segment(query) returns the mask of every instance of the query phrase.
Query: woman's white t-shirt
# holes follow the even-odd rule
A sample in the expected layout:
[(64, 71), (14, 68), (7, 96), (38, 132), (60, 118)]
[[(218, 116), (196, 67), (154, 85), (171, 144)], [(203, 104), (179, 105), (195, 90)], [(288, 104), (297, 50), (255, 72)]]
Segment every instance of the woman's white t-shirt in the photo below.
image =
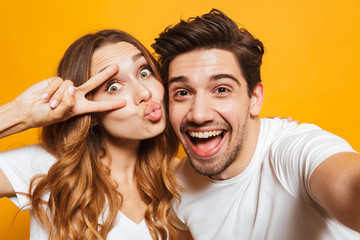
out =
[[(28, 205), (29, 199), (24, 195), (19, 193), (28, 193), (31, 179), (38, 174), (46, 174), (51, 166), (55, 163), (56, 159), (39, 145), (35, 144), (0, 153), (0, 167), (8, 179), (17, 194), (13, 197), (8, 198), (13, 202), (22, 210), (30, 209), (31, 220), (30, 231), (30, 240), (48, 240), (49, 235), (39, 224), (33, 217), (31, 213), (31, 206)], [(108, 240), (121, 240), (125, 239), (138, 240), (143, 240), (152, 239), (147, 226), (144, 220), (138, 224), (135, 223), (119, 211), (116, 223), (113, 229), (109, 233), (107, 237)], [(43, 199), (48, 199), (49, 195), (47, 194)]]

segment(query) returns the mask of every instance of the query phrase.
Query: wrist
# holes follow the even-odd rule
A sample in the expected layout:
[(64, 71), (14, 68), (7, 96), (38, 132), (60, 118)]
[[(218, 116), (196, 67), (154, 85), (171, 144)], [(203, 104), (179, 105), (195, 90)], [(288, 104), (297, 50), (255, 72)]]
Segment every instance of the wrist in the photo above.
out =
[[(12, 117), (17, 119), (14, 122), (20, 126), (21, 126), (25, 129), (24, 130), (34, 127), (32, 123), (31, 122), (32, 118), (30, 115), (23, 111), (24, 109), (21, 109), (18, 103), (17, 104), (17, 99), (14, 99), (13, 101), (9, 103), (13, 111), (12, 113)], [(25, 109), (27, 110), (29, 110), (30, 109)]]
[(16, 101), (12, 101), (0, 107), (0, 138), (19, 132), (23, 131), (29, 128), (31, 128), (31, 124), (29, 124), (29, 118), (24, 115), (19, 109), (16, 103)]

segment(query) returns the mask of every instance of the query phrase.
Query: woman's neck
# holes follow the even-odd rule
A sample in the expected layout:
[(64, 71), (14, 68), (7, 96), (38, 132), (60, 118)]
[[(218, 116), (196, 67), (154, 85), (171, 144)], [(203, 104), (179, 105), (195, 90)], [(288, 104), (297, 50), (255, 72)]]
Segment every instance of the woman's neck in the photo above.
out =
[(134, 171), (138, 155), (139, 147), (141, 141), (127, 140), (113, 140), (105, 137), (105, 143), (107, 150), (108, 157), (107, 155), (104, 160), (111, 170), (111, 174), (118, 184), (117, 190), (122, 194), (123, 200), (121, 208), (121, 212), (126, 215), (129, 219), (138, 224), (143, 220), (144, 216), (147, 206), (143, 200), (138, 190), (137, 182), (136, 177)]
[(133, 175), (135, 166), (137, 160), (140, 143), (140, 140), (116, 139), (106, 136), (104, 138), (106, 148), (107, 156), (104, 158), (105, 164), (109, 166), (111, 170), (111, 175), (121, 182), (121, 179), (118, 179), (119, 176), (127, 178), (128, 180), (133, 179)]

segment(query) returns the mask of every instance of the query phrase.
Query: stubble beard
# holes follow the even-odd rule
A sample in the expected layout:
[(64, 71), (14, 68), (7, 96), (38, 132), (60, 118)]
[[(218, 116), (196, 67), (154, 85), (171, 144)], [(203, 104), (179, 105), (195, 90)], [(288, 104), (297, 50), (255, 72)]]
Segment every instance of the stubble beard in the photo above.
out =
[(210, 176), (208, 177), (214, 176), (220, 174), (226, 170), (238, 157), (243, 149), (243, 145), (245, 140), (247, 136), (247, 131), (249, 115), (248, 111), (247, 116), (237, 135), (238, 137), (235, 139), (229, 139), (229, 144), (226, 151), (223, 155), (209, 158), (205, 159), (200, 159), (195, 156), (192, 152), (191, 148), (187, 144), (183, 146), (190, 164), (197, 173), (201, 175)]

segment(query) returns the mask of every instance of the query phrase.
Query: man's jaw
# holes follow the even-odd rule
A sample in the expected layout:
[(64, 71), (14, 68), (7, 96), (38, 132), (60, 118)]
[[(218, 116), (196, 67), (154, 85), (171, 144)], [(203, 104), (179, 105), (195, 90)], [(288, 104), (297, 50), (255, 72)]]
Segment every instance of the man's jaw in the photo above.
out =
[(213, 157), (220, 152), (227, 138), (228, 131), (221, 129), (189, 129), (184, 132), (185, 138), (190, 151), (194, 154), (194, 157), (199, 158), (209, 158)]

